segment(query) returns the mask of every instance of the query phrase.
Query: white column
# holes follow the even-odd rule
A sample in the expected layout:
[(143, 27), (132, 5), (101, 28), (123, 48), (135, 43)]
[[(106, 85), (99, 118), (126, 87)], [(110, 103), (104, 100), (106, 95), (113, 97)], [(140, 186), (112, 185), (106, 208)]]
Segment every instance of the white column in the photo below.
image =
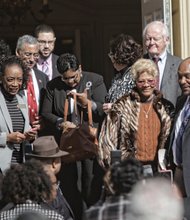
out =
[(190, 56), (190, 1), (188, 0), (179, 0), (179, 4), (180, 16), (179, 15), (180, 23), (179, 21), (180, 26), (181, 44), (181, 56), (183, 59)]

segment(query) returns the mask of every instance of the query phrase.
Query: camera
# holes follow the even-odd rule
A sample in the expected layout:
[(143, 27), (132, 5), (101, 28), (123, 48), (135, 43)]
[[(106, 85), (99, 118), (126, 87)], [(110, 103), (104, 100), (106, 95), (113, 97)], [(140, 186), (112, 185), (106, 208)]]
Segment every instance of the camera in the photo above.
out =
[(114, 164), (116, 162), (120, 162), (121, 160), (121, 150), (112, 150), (111, 153), (111, 164)]

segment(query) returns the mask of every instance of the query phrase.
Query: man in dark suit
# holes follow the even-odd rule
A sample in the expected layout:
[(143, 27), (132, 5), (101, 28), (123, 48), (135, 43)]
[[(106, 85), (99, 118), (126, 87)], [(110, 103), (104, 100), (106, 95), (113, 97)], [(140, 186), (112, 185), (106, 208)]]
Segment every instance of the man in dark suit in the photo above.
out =
[[(46, 172), (47, 171), (51, 176), (52, 172), (56, 176), (59, 172), (61, 168), (61, 159), (63, 158), (64, 161), (64, 156), (68, 154), (67, 152), (59, 150), (59, 148), (53, 136), (44, 136), (36, 139), (33, 143), (33, 148), (31, 152), (32, 153), (27, 154), (28, 157), (34, 160), (37, 160), (41, 162)], [(49, 204), (51, 208), (55, 209), (59, 214), (63, 215), (65, 220), (73, 220), (74, 216), (73, 212), (68, 203), (64, 197), (59, 187), (59, 185), (57, 185), (57, 195), (55, 199)]]
[[(30, 70), (29, 75), (31, 76), (34, 90), (34, 97), (37, 107), (37, 111), (36, 113), (35, 120), (31, 121), (30, 122), (33, 127), (36, 126), (39, 128), (40, 119), (39, 115), (41, 104), (48, 79), (48, 77), (42, 72), (34, 67), (36, 64), (37, 60), (39, 57), (39, 44), (36, 38), (30, 35), (24, 35), (20, 37), (19, 37), (17, 42), (16, 49), (16, 55), (21, 58), (28, 68)], [(25, 94), (27, 98), (28, 101), (29, 97), (27, 93), (28, 87), (25, 91)], [(30, 113), (29, 111), (29, 115), (30, 117)]]
[(57, 64), (56, 64), (58, 57), (58, 56), (53, 53), (54, 48), (56, 39), (54, 30), (49, 26), (44, 24), (36, 26), (34, 34), (39, 43), (39, 52), (40, 56), (37, 63), (37, 68), (46, 74), (50, 80), (60, 75), (57, 69)]
[(181, 62), (178, 70), (179, 84), (181, 88), (182, 92), (182, 96), (178, 98), (176, 106), (176, 114), (174, 120), (174, 125), (171, 134), (170, 144), (169, 149), (169, 153), (173, 152), (173, 161), (175, 165), (176, 169), (175, 170), (174, 179), (178, 185), (184, 197), (185, 196), (190, 197), (190, 155), (190, 111), (190, 57)]
[(169, 43), (169, 34), (167, 26), (162, 22), (160, 21), (154, 21), (148, 24), (147, 24), (143, 32), (143, 39), (145, 47), (147, 51), (147, 52), (144, 56), (144, 58), (151, 59), (155, 62), (157, 63), (159, 71), (158, 87), (163, 94), (165, 98), (172, 102), (175, 106), (177, 98), (181, 93), (181, 91), (178, 82), (177, 70), (181, 60), (179, 57), (173, 56), (168, 52), (167, 51), (167, 47)]

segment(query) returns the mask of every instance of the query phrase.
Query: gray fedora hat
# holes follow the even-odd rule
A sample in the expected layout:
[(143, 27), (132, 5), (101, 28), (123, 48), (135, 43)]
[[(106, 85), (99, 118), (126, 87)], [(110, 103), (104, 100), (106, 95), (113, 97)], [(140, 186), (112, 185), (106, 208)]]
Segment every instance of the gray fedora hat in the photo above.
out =
[(53, 136), (43, 136), (38, 138), (33, 142), (32, 146), (32, 150), (31, 153), (27, 153), (26, 156), (32, 157), (43, 158), (53, 158), (62, 157), (69, 154), (69, 153), (65, 151), (61, 151), (58, 146)]

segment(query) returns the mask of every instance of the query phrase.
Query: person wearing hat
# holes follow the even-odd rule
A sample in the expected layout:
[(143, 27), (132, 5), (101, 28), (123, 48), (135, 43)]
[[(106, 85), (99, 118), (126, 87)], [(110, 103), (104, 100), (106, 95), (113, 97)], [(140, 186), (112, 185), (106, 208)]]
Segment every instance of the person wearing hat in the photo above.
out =
[[(45, 170), (47, 170), (48, 174), (56, 175), (60, 171), (62, 158), (64, 162), (64, 156), (68, 155), (68, 153), (60, 150), (53, 136), (41, 136), (43, 137), (39, 137), (33, 142), (32, 146), (32, 150), (31, 153), (27, 153), (26, 155), (28, 159), (39, 160), (43, 165)], [(59, 214), (63, 215), (65, 220), (70, 220), (75, 219), (73, 212), (70, 206), (63, 195), (58, 185), (57, 190), (57, 195), (55, 200), (50, 204), (48, 204), (51, 208), (55, 209)]]

